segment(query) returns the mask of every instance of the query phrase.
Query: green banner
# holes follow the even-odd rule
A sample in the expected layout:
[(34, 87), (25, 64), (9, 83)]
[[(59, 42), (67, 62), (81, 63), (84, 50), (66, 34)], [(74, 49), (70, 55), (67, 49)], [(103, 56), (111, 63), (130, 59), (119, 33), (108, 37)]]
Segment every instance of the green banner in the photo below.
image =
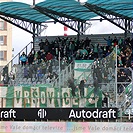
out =
[(75, 91), (76, 96), (73, 97), (71, 88), (60, 88), (62, 89), (55, 88), (37, 87), (0, 87), (0, 92), (2, 92), (3, 96), (1, 94), (0, 101), (1, 101), (0, 106), (3, 107), (27, 107), (25, 108), (40, 107), (44, 108), (47, 107), (57, 107), (55, 108), (62, 107), (64, 108), (69, 107), (97, 107), (95, 106), (96, 104), (98, 108), (102, 106), (102, 93), (99, 89), (98, 93), (98, 97), (94, 100), (94, 89), (92, 88), (85, 88), (84, 91), (84, 98), (82, 98), (80, 97), (80, 93), (78, 89), (76, 90)]

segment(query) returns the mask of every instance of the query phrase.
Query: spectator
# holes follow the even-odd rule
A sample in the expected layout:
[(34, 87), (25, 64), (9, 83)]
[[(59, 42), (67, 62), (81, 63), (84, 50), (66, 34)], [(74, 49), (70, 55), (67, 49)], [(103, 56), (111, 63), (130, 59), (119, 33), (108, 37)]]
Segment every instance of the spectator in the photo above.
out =
[(3, 76), (5, 76), (5, 74), (8, 75), (8, 67), (6, 65), (3, 69), (2, 77)]
[(68, 79), (68, 88), (69, 86), (72, 90), (72, 95), (73, 97), (76, 96), (75, 91), (76, 87), (74, 83), (74, 80), (72, 79)]
[(80, 95), (82, 97), (84, 97), (84, 89), (86, 80), (84, 79), (85, 80), (81, 80), (79, 85)]
[(94, 58), (98, 58), (98, 54), (99, 44), (92, 44), (93, 50)]
[(32, 63), (34, 61), (34, 57), (36, 53), (37, 52), (33, 49), (35, 48), (32, 48), (31, 51)]
[(91, 40), (87, 37), (86, 38), (84, 42), (84, 47), (87, 48), (85, 47), (90, 47)]
[(47, 61), (51, 61), (53, 58), (53, 56), (49, 51), (47, 55), (46, 54), (46, 59)]
[(45, 61), (44, 63), (44, 59), (41, 64), (42, 72), (43, 75), (47, 74), (46, 73), (46, 69), (47, 67)]
[(41, 38), (41, 40), (39, 44), (40, 50), (44, 49), (44, 46), (45, 44)]
[(33, 57), (31, 51), (28, 55), (28, 64), (31, 65), (33, 61)]
[(47, 65), (46, 73), (52, 73), (52, 65), (49, 61)]
[(3, 82), (5, 86), (8, 86), (9, 81), (9, 77), (7, 73), (6, 72), (3, 78)]
[(49, 72), (46, 79), (46, 83), (51, 83), (51, 81), (53, 77), (52, 73)]
[(42, 60), (45, 61), (46, 61), (46, 52), (43, 50), (42, 50), (40, 55)]
[(70, 41), (69, 48), (70, 53), (69, 51), (70, 55), (71, 56), (74, 54), (75, 46), (73, 41)]
[(28, 76), (29, 79), (30, 77), (32, 83), (33, 81), (33, 72), (34, 74), (33, 70), (32, 66), (30, 67), (28, 73), (29, 71)]
[(15, 76), (13, 72), (12, 71), (9, 73), (9, 77), (10, 85), (14, 85)]
[(17, 68), (16, 64), (14, 64), (12, 68), (12, 72), (14, 76), (14, 78), (16, 78)]
[(110, 48), (112, 44), (112, 40), (109, 35), (108, 39), (104, 38), (105, 41), (106, 39), (107, 45), (106, 50), (108, 51)]
[(44, 48), (43, 48), (46, 53), (46, 54), (50, 51), (49, 47), (49, 43), (47, 41), (44, 46)]
[(40, 67), (37, 68), (37, 72), (36, 76), (37, 78), (37, 82), (40, 82), (42, 77), (43, 77), (42, 71)]
[(27, 59), (27, 57), (24, 51), (20, 57), (20, 59), (22, 67), (26, 65)]
[(108, 106), (108, 97), (105, 95), (102, 101), (102, 106), (107, 108)]
[(66, 58), (64, 57), (61, 62), (61, 70), (64, 70), (68, 63)]

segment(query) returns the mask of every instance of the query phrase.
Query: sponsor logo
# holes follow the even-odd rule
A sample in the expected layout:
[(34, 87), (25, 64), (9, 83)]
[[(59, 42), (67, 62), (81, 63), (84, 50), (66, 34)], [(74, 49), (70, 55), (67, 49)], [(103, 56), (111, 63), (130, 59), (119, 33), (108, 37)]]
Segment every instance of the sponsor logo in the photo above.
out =
[(38, 117), (41, 118), (45, 118), (47, 114), (46, 110), (44, 109), (39, 109), (38, 112)]
[(81, 109), (83, 110), (76, 110), (72, 109), (70, 110), (69, 119), (73, 118), (76, 119), (91, 119), (89, 118), (94, 119), (116, 119), (117, 117), (117, 113), (116, 109), (101, 110), (99, 109), (91, 110), (87, 110)]

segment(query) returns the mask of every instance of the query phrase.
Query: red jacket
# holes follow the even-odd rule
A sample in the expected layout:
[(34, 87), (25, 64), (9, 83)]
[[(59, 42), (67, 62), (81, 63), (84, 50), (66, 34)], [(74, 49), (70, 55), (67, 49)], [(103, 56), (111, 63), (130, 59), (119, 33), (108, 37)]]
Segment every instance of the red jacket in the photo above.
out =
[(53, 59), (53, 55), (50, 53), (49, 52), (46, 56), (46, 60), (52, 60)]

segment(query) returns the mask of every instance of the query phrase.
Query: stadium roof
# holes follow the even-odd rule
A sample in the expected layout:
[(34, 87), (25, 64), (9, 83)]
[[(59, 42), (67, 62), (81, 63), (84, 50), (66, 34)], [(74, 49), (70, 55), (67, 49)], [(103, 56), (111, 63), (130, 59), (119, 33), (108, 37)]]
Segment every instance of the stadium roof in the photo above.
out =
[(128, 19), (129, 19), (133, 20), (133, 0), (89, 0), (86, 2), (92, 5), (96, 5), (97, 7), (101, 7), (103, 9), (107, 9), (105, 10), (109, 12), (109, 13), (113, 12), (118, 14)]
[[(3, 20), (2, 16), (7, 17), (6, 19), (4, 18), (5, 21), (9, 17), (15, 19), (32, 23), (37, 24), (45, 23), (46, 22), (51, 19), (55, 19), (53, 20), (61, 23), (76, 31), (78, 31), (77, 25), (76, 23), (74, 28), (73, 23), (71, 24), (67, 24), (65, 23), (68, 21), (72, 21), (76, 22), (76, 21), (84, 23), (86, 27), (83, 29), (86, 29), (87, 25), (86, 21), (92, 19), (97, 16), (100, 16), (114, 24), (119, 27), (125, 30), (125, 23), (124, 19), (128, 20), (131, 22), (129, 28), (130, 32), (133, 26), (133, 12), (132, 14), (133, 8), (133, 0), (88, 0), (87, 2), (83, 3), (78, 2), (75, 0), (44, 0), (44, 1), (34, 5), (35, 6), (19, 2), (1, 2), (0, 5), (0, 18), (2, 18)], [(123, 19), (123, 22), (113, 22), (114, 21), (112, 17), (106, 17), (108, 16), (112, 16), (110, 15), (115, 16), (115, 19)], [(66, 22), (65, 18), (68, 18)], [(14, 21), (10, 23), (14, 24)], [(75, 30), (75, 26), (77, 29)], [(17, 25), (16, 22), (15, 25)], [(22, 28), (19, 26), (18, 26), (18, 27)]]
[(0, 3), (0, 15), (2, 15), (18, 19), (22, 20), (21, 19), (29, 22), (40, 23), (44, 22), (50, 19), (50, 18), (43, 14), (42, 14), (35, 10), (31, 8), (31, 6), (27, 4), (18, 2), (4, 2)]
[[(98, 15), (90, 10), (80, 3), (74, 0), (46, 0), (35, 5), (35, 7), (40, 7), (42, 9), (47, 11), (47, 12), (55, 14), (60, 16), (67, 17), (72, 18), (70, 19), (85, 21), (97, 16), (99, 16)], [(44, 22), (50, 19), (49, 17), (44, 14), (43, 14), (36, 10), (36, 8), (34, 10), (33, 6), (24, 3), (18, 2), (3, 2), (1, 3), (0, 4), (0, 14), (3, 15), (19, 19), (22, 19), (26, 21), (37, 23)], [(133, 12), (132, 14), (133, 8), (133, 0), (109, 0), (111, 1), (105, 0), (89, 0), (85, 3), (91, 4), (93, 9), (94, 7), (92, 6), (101, 7), (99, 8), (105, 9), (109, 12), (113, 12), (118, 14), (121, 15), (126, 18), (127, 16), (129, 19), (133, 19)]]

